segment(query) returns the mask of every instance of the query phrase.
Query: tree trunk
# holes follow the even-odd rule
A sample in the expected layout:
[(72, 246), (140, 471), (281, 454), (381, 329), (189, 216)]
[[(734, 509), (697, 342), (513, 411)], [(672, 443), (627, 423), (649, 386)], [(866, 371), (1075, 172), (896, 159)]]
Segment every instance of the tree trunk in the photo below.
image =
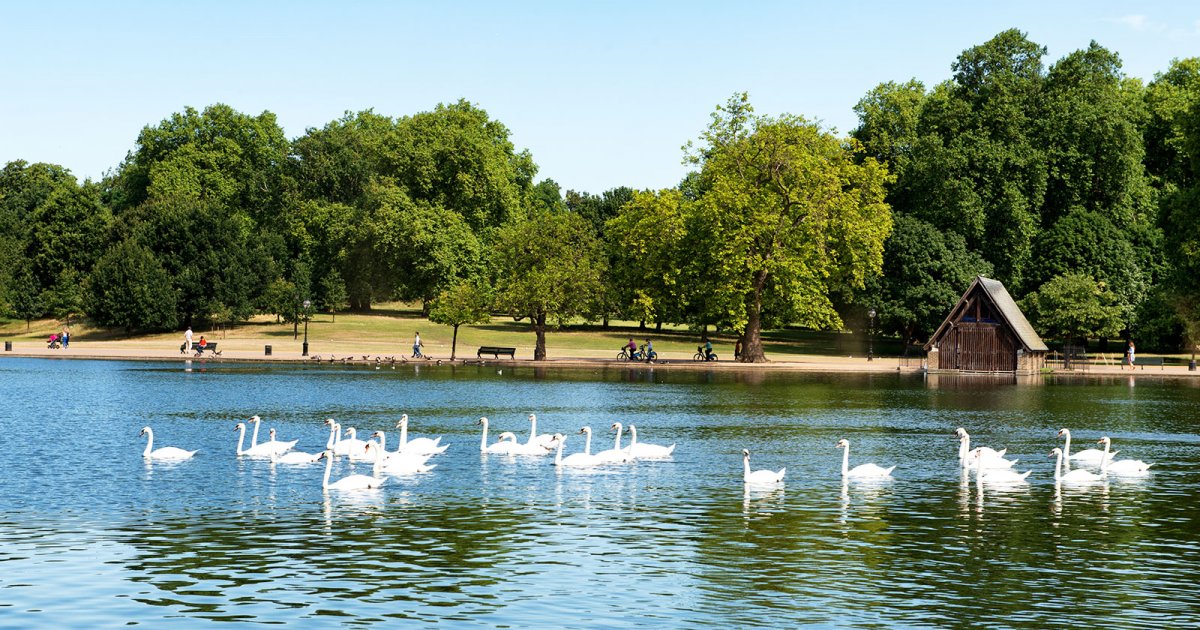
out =
[(661, 332), (662, 326), (662, 322), (660, 321), (655, 323), (655, 331), (657, 332)]
[(743, 338), (743, 347), (740, 362), (751, 363), (757, 363), (768, 362), (763, 351), (761, 332), (762, 325), (761, 316), (761, 297), (767, 274), (766, 271), (760, 271), (757, 275), (754, 282), (754, 290), (750, 300), (747, 323)]
[(646, 328), (646, 322), (644, 319), (640, 321), (639, 325), (639, 329), (641, 330), (645, 330)]
[(546, 359), (545, 333), (546, 325), (546, 314), (542, 312), (531, 318), (533, 325), (536, 337), (534, 360), (541, 361)]
[(606, 314), (602, 318), (602, 328), (606, 330), (609, 328), (609, 318)]
[(293, 336), (294, 340), (298, 338), (298, 320), (294, 320), (296, 321), (293, 321)]
[(450, 357), (451, 361), (455, 360), (456, 356), (456, 348), (457, 334), (459, 326), (458, 323), (454, 325), (452, 340), (452, 352)]

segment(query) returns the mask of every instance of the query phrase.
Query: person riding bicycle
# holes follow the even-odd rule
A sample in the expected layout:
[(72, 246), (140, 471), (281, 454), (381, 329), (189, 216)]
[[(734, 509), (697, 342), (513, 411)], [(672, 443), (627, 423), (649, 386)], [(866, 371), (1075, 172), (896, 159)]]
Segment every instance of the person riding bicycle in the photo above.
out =
[(649, 362), (654, 360), (657, 356), (653, 348), (652, 342), (648, 338), (646, 342), (643, 346), (645, 350), (644, 355), (645, 360)]
[(631, 359), (635, 354), (637, 350), (637, 345), (631, 337), (627, 344), (623, 346), (623, 350), (626, 350)]
[(704, 347), (704, 352), (705, 360), (708, 361), (714, 360), (713, 350), (713, 346), (711, 340), (706, 340)]

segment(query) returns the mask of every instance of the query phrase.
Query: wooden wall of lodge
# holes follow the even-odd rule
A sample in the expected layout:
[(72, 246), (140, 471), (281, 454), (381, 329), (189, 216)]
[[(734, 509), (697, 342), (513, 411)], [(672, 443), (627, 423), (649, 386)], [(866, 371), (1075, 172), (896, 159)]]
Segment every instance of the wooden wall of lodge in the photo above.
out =
[(955, 324), (939, 342), (938, 363), (937, 369), (988, 372), (1013, 372), (1017, 370), (1016, 339), (1010, 331), (998, 324), (974, 322), (960, 322)]

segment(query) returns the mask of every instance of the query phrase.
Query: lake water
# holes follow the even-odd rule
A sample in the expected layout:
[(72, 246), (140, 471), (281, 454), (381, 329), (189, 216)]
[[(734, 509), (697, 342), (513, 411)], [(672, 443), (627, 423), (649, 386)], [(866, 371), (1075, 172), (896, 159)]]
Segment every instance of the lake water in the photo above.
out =
[[(9, 359), (1, 360), (0, 628), (148, 626), (154, 628), (191, 627), (221, 621), (329, 626), (418, 625), (541, 627), (1047, 626), (1194, 627), (1200, 622), (1200, 387), (1189, 379), (1124, 378), (1026, 381), (886, 375), (674, 372), (648, 369), (565, 371), (479, 367), (370, 368), (217, 364), (153, 363)], [(235, 457), (236, 423), (255, 413), (306, 452), (323, 448), (326, 416), (366, 433), (393, 428), (401, 412), (410, 415), (410, 436), (441, 436), (451, 446), (429, 474), (389, 479), (378, 492), (322, 492), (323, 466), (294, 467)], [(480, 455), (478, 416), (490, 417), (492, 438), (505, 429), (527, 435), (529, 412), (537, 413), (539, 432), (565, 432), (568, 453), (582, 449), (581, 425), (596, 431), (595, 447), (610, 448), (612, 421), (637, 424), (641, 441), (678, 445), (672, 460), (557, 473), (550, 459)], [(1076, 451), (1109, 434), (1122, 456), (1156, 463), (1146, 480), (1056, 488), (1048, 455), (1060, 427), (1072, 428)], [(953, 429), (965, 426), (977, 444), (1008, 448), (1019, 470), (1033, 470), (1028, 487), (981, 490), (959, 473)], [(851, 463), (897, 464), (893, 481), (881, 484), (841, 483), (838, 438), (852, 442)], [(201, 449), (195, 459), (177, 464), (143, 462), (141, 426), (152, 425), (158, 445)], [(741, 449), (751, 449), (753, 469), (788, 467), (785, 486), (773, 491), (744, 490)], [(333, 476), (348, 474), (352, 466), (340, 457)]]

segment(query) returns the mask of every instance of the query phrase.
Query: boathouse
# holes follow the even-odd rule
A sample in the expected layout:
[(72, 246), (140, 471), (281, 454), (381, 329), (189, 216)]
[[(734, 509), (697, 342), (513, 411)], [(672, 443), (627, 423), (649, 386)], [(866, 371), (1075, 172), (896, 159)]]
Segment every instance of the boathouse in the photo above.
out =
[(1002, 283), (978, 275), (925, 346), (928, 369), (939, 371), (1034, 374), (1043, 368), (1048, 349), (1021, 311)]

